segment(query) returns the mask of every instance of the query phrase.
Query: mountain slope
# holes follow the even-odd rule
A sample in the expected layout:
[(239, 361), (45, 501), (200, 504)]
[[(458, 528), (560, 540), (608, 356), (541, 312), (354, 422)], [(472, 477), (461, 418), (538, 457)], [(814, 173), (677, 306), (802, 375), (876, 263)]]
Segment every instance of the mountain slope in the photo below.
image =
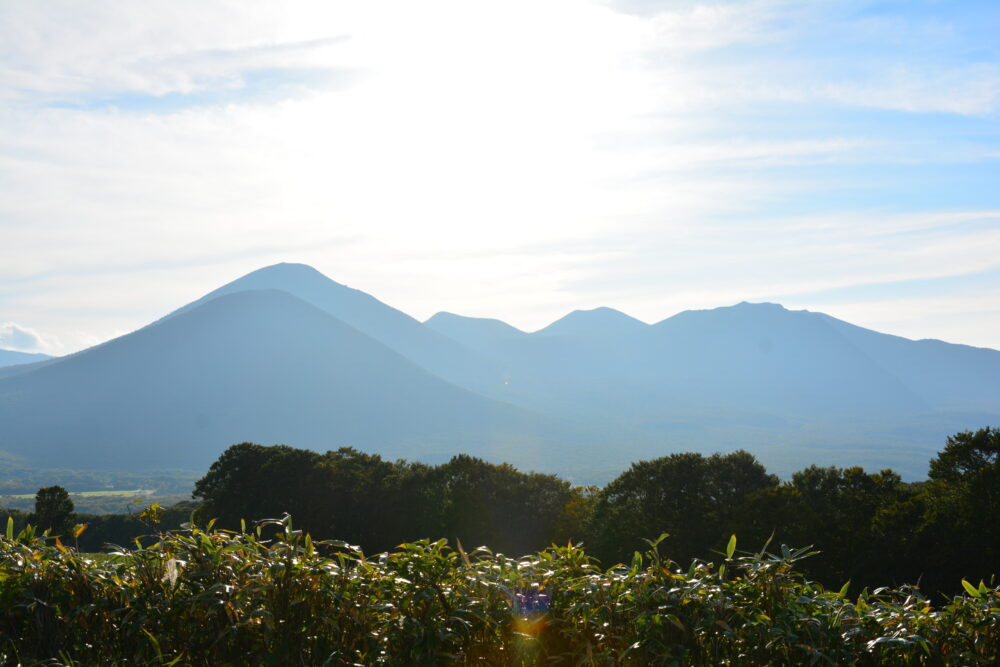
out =
[(422, 324), (408, 315), (389, 306), (368, 294), (335, 282), (313, 268), (302, 264), (281, 263), (254, 271), (215, 290), (162, 318), (168, 319), (224, 295), (247, 290), (276, 289), (285, 291), (311, 304), (387, 346), (439, 377), (480, 392), (495, 392), (501, 383), (500, 374), (490, 363), (459, 343)]
[(0, 367), (5, 367), (33, 363), (42, 361), (52, 358), (48, 355), (39, 353), (26, 353), (17, 351), (0, 349)]
[(491, 356), (495, 347), (509, 341), (521, 339), (530, 335), (506, 323), (496, 319), (465, 317), (446, 312), (439, 312), (427, 320), (424, 325), (452, 339), (477, 352), (485, 352)]
[(649, 325), (624, 313), (611, 308), (600, 307), (589, 310), (575, 310), (544, 328), (533, 333), (532, 336), (568, 336), (613, 337), (628, 336), (636, 334), (648, 329)]
[(35, 461), (87, 468), (205, 467), (225, 446), (238, 441), (281, 442), (320, 449), (350, 444), (391, 456), (435, 461), (463, 451), (533, 469), (562, 473), (580, 482), (604, 482), (631, 462), (679, 451), (714, 451), (748, 447), (773, 471), (783, 475), (810, 464), (892, 467), (911, 479), (924, 476), (928, 460), (955, 431), (1000, 423), (1000, 352), (932, 341), (912, 341), (867, 330), (815, 312), (789, 311), (776, 304), (750, 304), (681, 313), (651, 326), (610, 308), (576, 311), (531, 335), (499, 321), (439, 313), (423, 324), (368, 295), (333, 282), (306, 265), (280, 264), (250, 273), (134, 333), (67, 357), (0, 369), (0, 449)]
[(598, 413), (641, 415), (651, 417), (690, 408), (765, 412), (776, 416), (858, 414), (927, 410), (929, 402), (823, 319), (811, 313), (788, 311), (774, 304), (743, 304), (707, 311), (687, 311), (651, 326), (612, 310), (578, 311), (529, 336), (495, 338), (489, 346), (482, 335), (479, 350), (495, 359), (509, 380), (509, 399), (535, 408), (565, 410), (577, 416)]
[(743, 304), (706, 311), (687, 311), (654, 325), (656, 360), (650, 370), (659, 371), (665, 389), (705, 402), (802, 414), (822, 415), (915, 412), (928, 409), (928, 403), (825, 321), (806, 311), (788, 311), (778, 304)]
[(967, 410), (1000, 410), (1000, 351), (947, 343), (937, 340), (912, 340), (876, 332), (821, 314), (815, 314), (828, 322), (844, 337), (929, 403), (940, 409)]
[[(896, 468), (911, 478), (925, 474), (927, 460), (954, 431), (1000, 420), (1000, 352), (929, 341), (910, 341), (865, 330), (817, 313), (786, 310), (778, 304), (739, 304), (731, 307), (684, 312), (648, 327), (614, 311), (582, 312), (560, 322), (560, 335), (486, 336), (478, 332), (479, 351), (492, 358), (505, 373), (507, 401), (572, 420), (614, 445), (623, 457), (646, 458), (677, 450), (750, 447), (775, 471), (783, 474), (812, 463)], [(503, 323), (494, 323), (490, 331), (502, 331)], [(612, 325), (599, 327), (603, 317)], [(554, 324), (541, 331), (558, 331)]]
[(436, 378), (387, 347), (294, 296), (274, 289), (225, 294), (126, 336), (30, 372), (0, 380), (0, 449), (29, 458), (38, 456), (74, 467), (205, 467), (229, 444), (245, 440), (268, 443), (284, 442), (320, 449), (349, 445), (376, 449), (386, 455), (418, 458), (450, 455), (458, 450), (489, 455), (505, 438), (545, 432), (539, 419), (512, 406), (488, 400)]

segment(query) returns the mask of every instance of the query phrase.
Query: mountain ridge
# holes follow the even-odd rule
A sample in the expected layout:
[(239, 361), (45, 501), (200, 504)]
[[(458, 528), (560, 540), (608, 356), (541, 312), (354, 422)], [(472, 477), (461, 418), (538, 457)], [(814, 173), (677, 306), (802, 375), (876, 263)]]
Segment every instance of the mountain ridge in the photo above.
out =
[(498, 320), (440, 312), (423, 323), (361, 291), (336, 283), (307, 265), (278, 264), (242, 276), (130, 334), (69, 356), (0, 370), (0, 451), (80, 462), (191, 468), (242, 438), (317, 448), (352, 445), (391, 456), (434, 461), (462, 452), (589, 482), (604, 482), (631, 462), (677, 451), (726, 451), (748, 447), (778, 475), (811, 464), (893, 467), (909, 478), (919, 478), (947, 435), (1000, 420), (1000, 351), (928, 340), (916, 341), (864, 329), (822, 313), (747, 302), (712, 309), (684, 311), (650, 325), (609, 307), (575, 311), (530, 334)]
[[(29, 373), (0, 380), (0, 393), (9, 397), (0, 406), (0, 442), (45, 441), (49, 448), (58, 448), (62, 462), (75, 465), (95, 461), (94, 451), (76, 452), (61, 445), (80, 427), (117, 443), (99, 463), (104, 466), (123, 460), (148, 467), (178, 458), (206, 466), (230, 441), (298, 442), (311, 447), (336, 446), (345, 442), (371, 447), (383, 443), (442, 440), (441, 433), (473, 441), (480, 430), (501, 430), (510, 423), (532, 425), (533, 416), (514, 406), (497, 403), (439, 379), (389, 348), (308, 303), (282, 290), (246, 290), (218, 297), (109, 342)], [(67, 419), (46, 421), (43, 416), (56, 403)], [(7, 447), (16, 454), (30, 455), (32, 447)], [(146, 453), (137, 455), (133, 444), (145, 441)], [(320, 425), (310, 429), (310, 419)]]
[(650, 325), (613, 308), (607, 307), (599, 307), (594, 309), (582, 310), (575, 310), (532, 334), (536, 336), (568, 335), (601, 336), (626, 335), (647, 329)]
[(225, 294), (251, 289), (269, 288), (283, 290), (310, 303), (395, 350), (429, 371), (449, 381), (472, 387), (479, 391), (489, 391), (489, 387), (499, 385), (499, 373), (472, 350), (422, 324), (414, 318), (366, 293), (334, 281), (307, 264), (279, 263), (253, 271), (222, 286), (166, 315), (162, 321)]
[(13, 350), (0, 349), (0, 368), (36, 363), (53, 358), (49, 355), (40, 353), (30, 353)]

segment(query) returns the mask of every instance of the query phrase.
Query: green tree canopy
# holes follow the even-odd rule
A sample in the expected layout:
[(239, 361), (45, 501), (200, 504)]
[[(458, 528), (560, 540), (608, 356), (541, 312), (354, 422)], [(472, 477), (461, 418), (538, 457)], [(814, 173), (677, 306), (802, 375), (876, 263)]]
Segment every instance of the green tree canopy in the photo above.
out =
[(196, 483), (193, 496), (204, 500), (202, 511), (203, 517), (218, 519), (222, 527), (237, 528), (241, 519), (251, 522), (259, 519), (280, 517), (286, 512), (293, 515), (297, 524), (304, 526), (314, 523), (317, 508), (311, 501), (313, 473), (321, 458), (319, 453), (282, 445), (270, 447), (245, 442), (229, 447), (210, 468), (207, 474)]
[(599, 495), (590, 529), (601, 559), (624, 561), (643, 546), (642, 540), (665, 532), (671, 535), (665, 544), (669, 558), (682, 561), (694, 556), (704, 557), (711, 548), (723, 542), (735, 511), (748, 495), (756, 491), (776, 486), (778, 482), (749, 452), (740, 450), (729, 454), (717, 454), (707, 457), (697, 453), (683, 453), (637, 463), (605, 487)]
[(74, 518), (74, 505), (67, 490), (60, 485), (39, 488), (35, 500), (35, 511), (30, 520), (40, 529), (44, 530), (48, 529), (54, 534), (61, 535), (67, 533), (72, 526)]
[[(923, 548), (934, 557), (929, 561), (928, 574), (933, 578), (936, 571), (948, 572), (952, 578), (963, 577), (970, 580), (988, 577), (995, 573), (1000, 559), (1000, 524), (997, 519), (1000, 514), (1000, 429), (987, 427), (974, 431), (964, 431), (948, 437), (944, 450), (930, 463), (929, 475), (930, 481), (923, 490), (922, 499), (925, 506), (924, 524), (919, 528)], [(950, 582), (940, 583), (943, 589)]]
[(524, 553), (548, 544), (557, 528), (563, 528), (564, 510), (573, 497), (570, 484), (554, 475), (520, 472), (508, 464), (494, 464), (466, 455), (458, 455), (435, 470), (434, 477), (442, 502), (442, 521), (450, 537), (457, 537), (468, 547), (485, 545), (494, 550), (509, 554)]
[(945, 449), (930, 463), (929, 476), (932, 480), (961, 481), (972, 481), (978, 477), (994, 475), (1000, 462), (1000, 430), (988, 426), (975, 432), (967, 431), (961, 432), (947, 438)]

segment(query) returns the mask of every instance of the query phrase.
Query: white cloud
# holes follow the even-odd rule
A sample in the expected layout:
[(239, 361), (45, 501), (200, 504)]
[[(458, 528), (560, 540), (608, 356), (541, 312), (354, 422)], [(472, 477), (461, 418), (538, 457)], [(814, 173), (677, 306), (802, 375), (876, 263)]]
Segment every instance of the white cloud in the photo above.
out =
[(5, 322), (0, 325), (0, 349), (5, 349), (24, 352), (37, 352), (50, 350), (59, 346), (58, 341), (40, 334), (36, 331), (12, 322)]
[(917, 69), (898, 65), (881, 72), (867, 81), (830, 82), (817, 88), (815, 94), (843, 104), (918, 113), (950, 113), (971, 116), (990, 116), (1000, 111), (1000, 65), (977, 63), (953, 69)]
[(241, 3), (238, 7), (226, 2), (153, 2), (140, 6), (114, 1), (95, 1), (84, 6), (76, 3), (10, 3), (0, 6), (0, 17), (6, 27), (0, 46), (0, 101), (72, 100), (78, 94), (86, 99), (110, 94), (135, 93), (158, 95), (174, 92), (189, 93), (209, 85), (237, 85), (241, 71), (271, 67), (297, 67), (327, 64), (344, 33), (328, 31), (335, 26), (326, 21), (293, 21), (298, 10), (308, 10), (308, 3), (285, 3), (280, 7), (265, 2)]

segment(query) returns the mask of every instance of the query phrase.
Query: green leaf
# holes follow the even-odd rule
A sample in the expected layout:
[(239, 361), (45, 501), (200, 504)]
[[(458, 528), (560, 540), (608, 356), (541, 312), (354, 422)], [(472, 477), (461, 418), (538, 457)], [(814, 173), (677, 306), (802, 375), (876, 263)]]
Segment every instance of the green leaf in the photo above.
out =
[(982, 594), (977, 587), (974, 586), (964, 578), (961, 582), (964, 589), (973, 597), (978, 599), (982, 597)]
[(737, 543), (737, 539), (734, 533), (729, 540), (726, 550), (726, 555), (727, 559), (732, 559), (733, 555), (734, 555)]
[(141, 631), (149, 638), (152, 643), (158, 659), (162, 662), (163, 658), (162, 653), (159, 642), (155, 636), (145, 628), (141, 628)]
[(14, 537), (14, 522), (12, 516), (8, 516), (6, 530), (6, 538), (12, 541)]
[(646, 542), (650, 547), (654, 548), (658, 546), (662, 541), (669, 537), (669, 533), (664, 532), (659, 535), (659, 537), (654, 540), (650, 540), (642, 537), (642, 541)]
[(851, 582), (849, 579), (842, 587), (837, 595), (842, 598), (845, 598), (849, 589)]
[(471, 567), (471, 563), (469, 558), (462, 545), (460, 539), (456, 538), (456, 545), (462, 561), (466, 567)]

